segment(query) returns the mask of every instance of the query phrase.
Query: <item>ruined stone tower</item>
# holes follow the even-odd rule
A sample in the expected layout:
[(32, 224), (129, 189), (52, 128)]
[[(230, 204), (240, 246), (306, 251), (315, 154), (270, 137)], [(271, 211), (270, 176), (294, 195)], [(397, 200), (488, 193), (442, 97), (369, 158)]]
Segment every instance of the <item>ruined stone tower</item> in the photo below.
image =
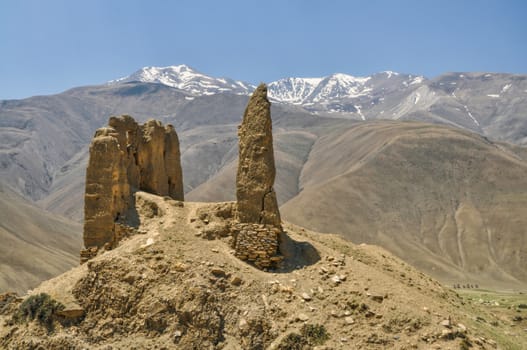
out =
[(267, 86), (261, 83), (253, 93), (246, 108), (238, 133), (239, 137), (239, 159), (236, 183), (237, 207), (237, 219), (243, 223), (268, 224), (280, 228), (281, 222), (276, 196), (273, 187), (276, 173), (274, 159), (270, 103), (267, 98)]
[(276, 196), (273, 187), (276, 173), (274, 160), (270, 103), (267, 98), (267, 87), (262, 83), (253, 93), (246, 108), (239, 130), (239, 159), (236, 183), (237, 206), (236, 217), (238, 223), (233, 226), (231, 244), (235, 250), (235, 255), (240, 259), (248, 262), (261, 269), (276, 268), (283, 259), (279, 247), (279, 237), (282, 231), (281, 222)]
[(85, 250), (81, 251), (81, 262), (85, 261), (95, 254), (100, 247), (113, 248), (126, 230), (126, 226), (133, 220), (134, 192), (141, 190), (179, 200), (184, 200), (182, 175), (178, 137), (172, 125), (163, 126), (159, 121), (151, 120), (140, 126), (132, 117), (124, 115), (109, 118), (109, 127), (98, 129), (90, 146), (90, 156), (86, 176), (84, 238)]

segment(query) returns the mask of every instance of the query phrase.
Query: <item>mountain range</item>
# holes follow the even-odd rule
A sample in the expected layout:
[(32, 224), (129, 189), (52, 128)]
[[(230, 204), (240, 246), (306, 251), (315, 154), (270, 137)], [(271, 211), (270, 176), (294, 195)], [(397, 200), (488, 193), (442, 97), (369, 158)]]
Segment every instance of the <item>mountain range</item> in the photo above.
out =
[[(527, 187), (525, 178), (527, 130), (527, 76), (497, 73), (450, 73), (431, 79), (416, 75), (382, 72), (365, 78), (339, 74), (316, 78), (288, 78), (268, 83), (272, 109), (277, 177), (275, 185), (284, 216), (288, 220), (319, 231), (339, 233), (357, 243), (365, 242), (380, 245), (445, 282), (479, 281), (481, 285), (505, 287), (527, 285), (524, 268), (527, 244), (523, 233)], [(180, 138), (185, 191), (188, 200), (216, 201), (233, 199), (237, 143), (236, 131), (253, 85), (232, 79), (210, 77), (187, 66), (146, 67), (128, 76), (100, 85), (74, 88), (56, 95), (0, 101), (0, 181), (4, 187), (54, 215), (61, 215), (73, 227), (82, 220), (84, 184), (88, 145), (95, 130), (105, 124), (110, 115), (129, 114), (140, 121), (155, 118), (174, 125)], [(0, 203), (4, 207), (16, 205), (8, 200)], [(66, 247), (67, 254), (78, 253)], [(470, 247), (479, 247), (477, 255)]]
[[(318, 78), (302, 78), (290, 77), (268, 83), (269, 97), (275, 103), (297, 105), (311, 113), (326, 116), (359, 120), (385, 119), (396, 120), (419, 120), (428, 122), (443, 123), (471, 130), (497, 140), (523, 144), (527, 142), (527, 136), (521, 116), (527, 105), (527, 76), (496, 73), (448, 73), (433, 79), (428, 79), (422, 76), (385, 71), (366, 77), (357, 77), (340, 73)], [(167, 67), (146, 67), (126, 77), (110, 82), (110, 84), (129, 82), (139, 82), (156, 83), (180, 89), (198, 96), (226, 93), (249, 95), (256, 86), (249, 83), (225, 78), (212, 78), (184, 65)]]

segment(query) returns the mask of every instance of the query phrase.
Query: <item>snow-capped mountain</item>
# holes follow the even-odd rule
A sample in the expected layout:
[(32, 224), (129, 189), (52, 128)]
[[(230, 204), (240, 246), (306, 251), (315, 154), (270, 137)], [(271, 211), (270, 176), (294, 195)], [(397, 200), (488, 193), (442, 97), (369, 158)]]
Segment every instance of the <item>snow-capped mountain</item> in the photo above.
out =
[[(355, 104), (344, 106), (339, 102), (366, 97), (373, 97), (377, 94), (376, 89), (380, 91), (407, 88), (415, 81), (415, 77), (388, 71), (380, 73), (367, 77), (355, 77), (347, 74), (337, 73), (326, 77), (312, 78), (298, 78), (294, 77), (281, 79), (268, 84), (269, 98), (275, 102), (286, 103), (303, 106), (310, 110), (326, 109), (330, 112), (356, 112)], [(131, 82), (141, 82), (158, 83), (177, 88), (195, 95), (211, 95), (221, 93), (232, 93), (242, 95), (248, 95), (256, 88), (252, 84), (227, 78), (215, 78), (199, 72), (186, 65), (179, 65), (166, 67), (146, 67), (141, 69), (129, 76), (109, 82), (111, 84)], [(423, 77), (419, 77), (419, 82), (423, 82)]]
[(338, 73), (327, 77), (319, 78), (285, 78), (268, 84), (269, 93), (269, 97), (274, 100), (285, 103), (290, 103), (300, 105), (310, 104), (344, 98), (356, 97), (367, 94), (372, 89), (365, 86), (365, 84), (371, 77), (355, 77), (349, 75)]
[(111, 84), (140, 81), (141, 82), (158, 83), (180, 89), (196, 95), (211, 95), (225, 92), (244, 95), (249, 94), (254, 90), (255, 86), (241, 81), (237, 81), (227, 78), (215, 78), (201, 73), (186, 65), (175, 65), (177, 66), (159, 67), (145, 67), (126, 77), (108, 82)]
[[(276, 104), (290, 104), (298, 106), (314, 114), (358, 120), (383, 119), (413, 119), (444, 122), (453, 118), (456, 124), (481, 133), (482, 119), (486, 114), (481, 111), (481, 106), (485, 105), (495, 109), (498, 102), (506, 102), (506, 97), (517, 83), (509, 77), (502, 79), (500, 75), (470, 73), (445, 75), (432, 80), (419, 76), (385, 71), (365, 77), (359, 77), (338, 73), (325, 77), (306, 78), (290, 77), (268, 83), (268, 94), (271, 101)], [(227, 78), (215, 78), (197, 71), (186, 65), (164, 67), (145, 67), (129, 76), (108, 83), (119, 84), (130, 82), (145, 82), (162, 84), (182, 90), (191, 95), (202, 96), (226, 93), (241, 95), (249, 95), (256, 88), (252, 84)], [(482, 91), (469, 99), (464, 97), (466, 88), (473, 92), (473, 86), (480, 90), (480, 83)], [(479, 99), (480, 94), (486, 98), (477, 105), (472, 106), (472, 102)], [(444, 116), (445, 105), (449, 108), (448, 117)], [(189, 96), (186, 100), (194, 100)]]
[(268, 94), (271, 99), (286, 103), (297, 104), (303, 104), (312, 94), (322, 80), (322, 78), (285, 78), (268, 84)]

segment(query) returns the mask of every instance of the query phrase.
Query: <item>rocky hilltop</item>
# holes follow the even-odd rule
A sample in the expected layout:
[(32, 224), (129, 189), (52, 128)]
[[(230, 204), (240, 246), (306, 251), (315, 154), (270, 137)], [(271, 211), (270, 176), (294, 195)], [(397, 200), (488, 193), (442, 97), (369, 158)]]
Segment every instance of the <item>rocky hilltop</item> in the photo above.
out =
[[(235, 203), (206, 203), (181, 202), (137, 191), (135, 204), (141, 221), (140, 230), (145, 233), (126, 238), (114, 249), (99, 255), (88, 262), (44, 283), (30, 294), (46, 293), (66, 307), (56, 317), (51, 332), (36, 321), (19, 324), (10, 321), (22, 301), (13, 297), (7, 301), (0, 298), (0, 347), (8, 349), (38, 348), (53, 349), (245, 349), (297, 349), (302, 344), (308, 349), (317, 346), (321, 349), (409, 349), (459, 349), (470, 344), (475, 349), (491, 349), (521, 342), (521, 328), (510, 329), (504, 321), (463, 301), (457, 294), (380, 248), (368, 245), (357, 246), (334, 235), (317, 233), (283, 222), (290, 254), (285, 257), (280, 269), (266, 272), (238, 259), (231, 245), (233, 237), (222, 229), (233, 224)], [(508, 343), (497, 336), (507, 330), (512, 332)], [(491, 330), (475, 317), (498, 324)], [(152, 208), (156, 208), (156, 215), (152, 215)]]

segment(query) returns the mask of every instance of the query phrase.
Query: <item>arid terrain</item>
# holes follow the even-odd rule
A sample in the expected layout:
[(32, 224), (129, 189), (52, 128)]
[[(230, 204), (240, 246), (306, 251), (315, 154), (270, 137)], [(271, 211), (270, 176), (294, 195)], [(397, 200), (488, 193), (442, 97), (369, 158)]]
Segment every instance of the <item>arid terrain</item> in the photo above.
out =
[(78, 263), (78, 250), (81, 244), (81, 224), (50, 213), (45, 211), (6, 188), (0, 185), (0, 254), (2, 258), (0, 262), (0, 291), (14, 291), (24, 295), (27, 291), (40, 283), (65, 271)]
[[(231, 203), (208, 204), (178, 201), (138, 192), (137, 210), (141, 218), (140, 234), (127, 238), (115, 249), (104, 253), (88, 262), (44, 283), (32, 291), (32, 295), (44, 292), (65, 305), (64, 318), (54, 322), (52, 332), (36, 321), (17, 323), (8, 322), (21, 301), (0, 302), (0, 346), (9, 349), (31, 348), (60, 349), (107, 349), (111, 348), (154, 349), (173, 348), (188, 349), (219, 348), (226, 349), (289, 349), (290, 342), (312, 342), (318, 349), (383, 348), (406, 349), (466, 349), (521, 349), (527, 346), (526, 320), (513, 321), (510, 313), (499, 313), (446, 287), (379, 247), (364, 244), (356, 245), (344, 240), (337, 235), (316, 233), (291, 224), (285, 223), (286, 259), (282, 269), (274, 271), (261, 271), (235, 258), (229, 245), (230, 237), (222, 237), (223, 227), (229, 224)], [(525, 295), (518, 295), (511, 305), (525, 304)], [(310, 333), (305, 329), (318, 330)]]

